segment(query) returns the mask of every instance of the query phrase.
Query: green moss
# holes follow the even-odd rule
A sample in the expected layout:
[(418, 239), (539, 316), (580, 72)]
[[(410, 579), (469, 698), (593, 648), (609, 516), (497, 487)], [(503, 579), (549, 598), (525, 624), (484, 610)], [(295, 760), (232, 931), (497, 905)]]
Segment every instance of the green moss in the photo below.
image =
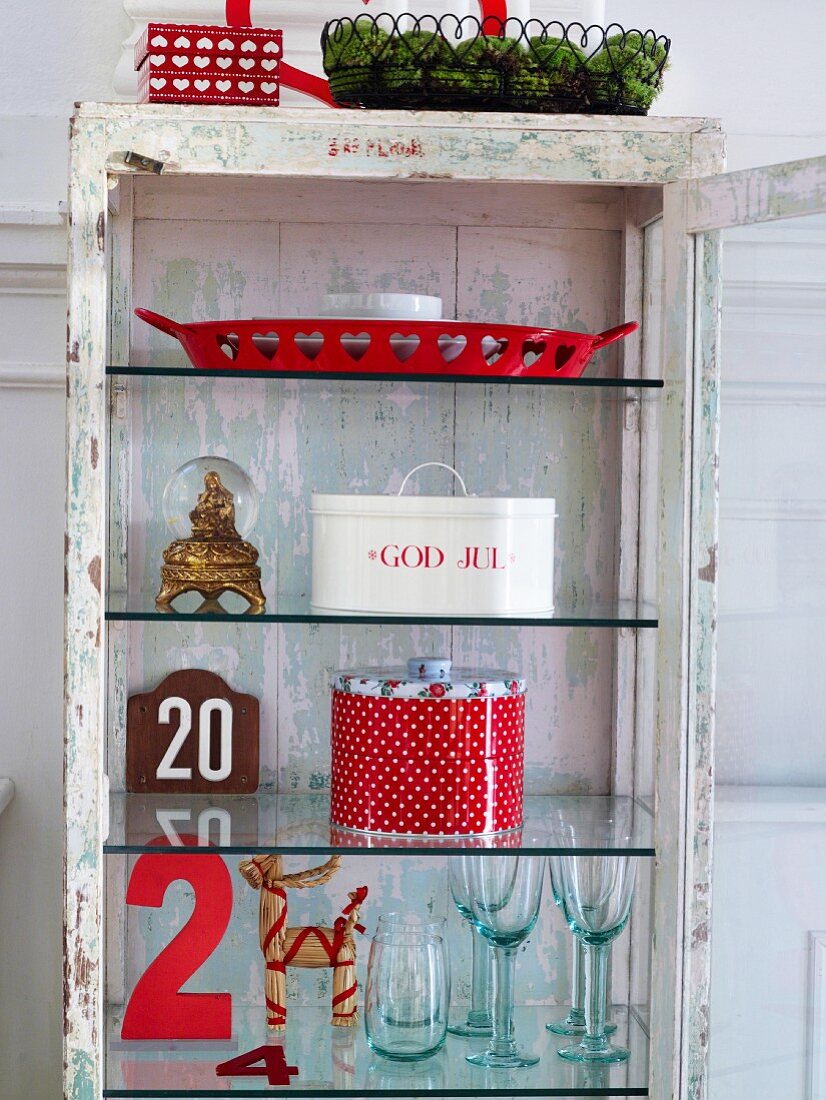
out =
[(466, 70), (471, 64), (480, 70), (494, 70), (502, 72), (518, 71), (524, 62), (525, 53), (516, 39), (505, 37), (479, 35), (473, 40), (458, 44), (455, 55), (460, 65)]
[(350, 26), (345, 24), (341, 26), (337, 34), (327, 39), (324, 55), (324, 67), (328, 75), (337, 68), (358, 68), (369, 67), (382, 59), (390, 50), (390, 35), (380, 27), (366, 20), (356, 21)]
[(648, 110), (662, 88), (661, 74), (667, 54), (666, 48), (661, 41), (656, 42), (653, 36), (633, 31), (624, 36), (619, 34), (608, 37), (604, 48), (588, 62), (595, 94), (598, 98), (613, 99), (619, 98), (625, 103)]
[(437, 32), (413, 29), (393, 38), (393, 64), (419, 66), (432, 66), (440, 63), (449, 65), (453, 57), (453, 53), (447, 41)]
[(506, 89), (510, 95), (523, 97), (535, 103), (555, 97), (565, 100), (564, 106), (586, 105), (587, 77), (585, 66), (585, 56), (579, 48), (560, 38), (536, 36), (530, 39), (529, 48), (525, 54), (523, 64), (518, 71), (509, 76)]

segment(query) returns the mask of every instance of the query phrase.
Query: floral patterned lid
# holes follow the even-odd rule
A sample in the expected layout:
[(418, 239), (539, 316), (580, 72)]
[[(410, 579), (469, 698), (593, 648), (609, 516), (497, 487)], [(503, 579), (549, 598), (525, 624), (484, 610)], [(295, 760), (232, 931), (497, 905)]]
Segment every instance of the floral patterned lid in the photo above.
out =
[(526, 694), (526, 680), (520, 676), (504, 670), (491, 670), (453, 669), (451, 660), (444, 658), (411, 658), (405, 668), (346, 670), (337, 671), (332, 676), (330, 684), (333, 691), (352, 694), (401, 698), (432, 698), (449, 699), (492, 698)]

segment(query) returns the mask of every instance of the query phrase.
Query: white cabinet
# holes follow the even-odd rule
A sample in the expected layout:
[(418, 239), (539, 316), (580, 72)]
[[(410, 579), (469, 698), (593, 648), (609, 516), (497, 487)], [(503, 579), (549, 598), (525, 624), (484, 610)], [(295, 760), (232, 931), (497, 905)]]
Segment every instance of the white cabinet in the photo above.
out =
[[(262, 701), (262, 788), (258, 797), (211, 807), (226, 814), (207, 836), (224, 849), (236, 885), (230, 933), (190, 988), (232, 991), (239, 1051), (264, 1041), (254, 897), (234, 870), (235, 851), (298, 850), (309, 859), (332, 850), (323, 794), (329, 773), (329, 669), (404, 660), (415, 651), (446, 651), (461, 665), (507, 667), (529, 677), (525, 779), (535, 821), (564, 806), (559, 795), (635, 797), (635, 849), (647, 857), (630, 930), (614, 950), (614, 998), (629, 1006), (633, 1061), (599, 1081), (570, 1075), (545, 1037), (543, 1006), (566, 999), (570, 937), (548, 900), (530, 948), (535, 965), (522, 967), (519, 1019), (544, 1059), (522, 1080), (474, 1080), (457, 1051), (402, 1088), (458, 1095), (565, 1094), (605, 1085), (614, 1095), (692, 1096), (685, 1072), (696, 1042), (683, 1003), (702, 994), (705, 947), (695, 936), (702, 918), (710, 730), (704, 624), (711, 621), (714, 580), (708, 562), (714, 531), (716, 244), (712, 235), (694, 245), (692, 218), (718, 184), (693, 181), (722, 167), (722, 136), (714, 123), (697, 119), (524, 116), (88, 105), (74, 119), (71, 194), (67, 585), (67, 694), (66, 1093), (73, 1096), (196, 1095), (213, 1081), (217, 1050), (195, 1059), (167, 1051), (137, 1053), (118, 1037), (118, 1020), (140, 973), (191, 911), (176, 886), (151, 922), (123, 903), (128, 872), (153, 831), (163, 833), (155, 806), (123, 791), (125, 700), (180, 667), (208, 667)], [(540, 622), (358, 621), (316, 615), (309, 610), (309, 492), (397, 489), (406, 470), (425, 460), (450, 462), (482, 493), (554, 496), (558, 505), (556, 614)], [(641, 333), (600, 355), (581, 382), (510, 386), (484, 378), (453, 384), (403, 375), (381, 380), (256, 376), (198, 376), (175, 343), (133, 318), (132, 307), (145, 306), (181, 320), (311, 314), (319, 292), (372, 288), (441, 294), (450, 317), (600, 331), (629, 318), (643, 321)], [(153, 605), (166, 533), (159, 503), (167, 478), (182, 462), (203, 453), (227, 455), (249, 471), (262, 495), (261, 516), (250, 538), (261, 551), (266, 613), (252, 619), (227, 600), (228, 615), (200, 613), (184, 600), (171, 615)], [(445, 851), (352, 849), (347, 882), (369, 881), (375, 910), (413, 894), (446, 912)], [(330, 1095), (363, 1095), (391, 1087), (368, 1063), (361, 1031), (344, 1053), (325, 1034), (302, 1047), (306, 1067), (290, 1087), (296, 1095), (323, 1081)], [(134, 173), (123, 161), (129, 149), (164, 162), (162, 174)], [(182, 799), (178, 832), (196, 832), (202, 804)], [(464, 934), (453, 953), (457, 974), (466, 967)], [(104, 774), (113, 794), (104, 814)]]

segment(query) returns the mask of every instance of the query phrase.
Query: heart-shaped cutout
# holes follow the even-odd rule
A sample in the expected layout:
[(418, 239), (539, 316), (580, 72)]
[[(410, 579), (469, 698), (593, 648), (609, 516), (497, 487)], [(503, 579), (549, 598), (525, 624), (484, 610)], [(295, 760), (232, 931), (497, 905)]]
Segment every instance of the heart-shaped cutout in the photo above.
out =
[(262, 59), (261, 64), (262, 68), (268, 72), (272, 70), (277, 67), (278, 63), (278, 59)]
[(240, 67), (247, 70), (254, 68), (255, 64), (255, 60), (250, 58), (240, 58), (239, 63)]
[(232, 82), (228, 80), (220, 80), (216, 82), (216, 87), (219, 91), (224, 92), (228, 91), (232, 87)]
[(188, 60), (188, 55), (173, 55), (172, 60), (173, 64), (177, 67), (182, 68), (187, 64)]
[(369, 349), (371, 340), (370, 334), (366, 332), (362, 332), (357, 334), (343, 333), (340, 338), (341, 345), (350, 358), (357, 362), (364, 356)]
[(280, 54), (280, 47), (278, 43), (273, 41), (269, 41), (264, 44), (262, 49), (264, 53), (272, 53), (278, 55)]
[(200, 91), (204, 91), (209, 88), (211, 82), (207, 79), (197, 79), (193, 82), (196, 89)]
[(151, 40), (150, 45), (156, 47), (160, 47), (164, 48), (168, 46), (168, 40), (162, 35), (155, 35)]
[(231, 332), (226, 334), (221, 334), (216, 337), (217, 342), (220, 349), (233, 363), (238, 357), (240, 342), (237, 334)]
[(278, 90), (278, 84), (270, 82), (262, 82), (260, 85), (260, 89), (264, 94), (269, 95), (273, 93)]
[(390, 347), (399, 362), (403, 363), (410, 359), (416, 352), (420, 344), (420, 337), (415, 334), (406, 335), (399, 333), (393, 333), (390, 337)]
[(190, 82), (189, 79), (181, 78), (177, 78), (173, 80), (173, 84), (176, 89), (183, 91), (188, 87)]
[(218, 66), (223, 69), (227, 69), (232, 63), (232, 59), (225, 57), (219, 57), (215, 60)]
[(240, 50), (243, 52), (255, 52), (256, 46), (254, 42), (250, 40), (246, 40), (240, 44)]
[(150, 79), (150, 83), (151, 87), (157, 89), (161, 89), (165, 86), (167, 82), (166, 78), (154, 77)]
[(456, 335), (442, 334), (438, 339), (438, 346), (444, 360), (447, 363), (453, 362), (465, 349), (467, 345), (467, 339), (463, 334)]
[(174, 46), (179, 49), (186, 48), (190, 46), (190, 39), (184, 36), (180, 36), (174, 41)]
[(560, 345), (556, 348), (554, 362), (555, 370), (560, 371), (567, 364), (574, 355), (577, 347), (568, 345)]
[(213, 45), (213, 41), (208, 37), (203, 37), (198, 40), (196, 44), (197, 48), (202, 49), (210, 49)]
[(488, 335), (482, 338), (481, 345), (482, 354), (484, 358), (489, 365), (495, 364), (504, 354), (508, 346), (509, 340)]
[(234, 48), (234, 43), (230, 40), (225, 38), (218, 42), (218, 49), (226, 51), (233, 51), (235, 47)]
[(523, 362), (527, 368), (535, 364), (545, 352), (547, 346), (544, 341), (527, 340), (523, 343), (522, 352)]
[(276, 332), (271, 331), (266, 333), (254, 333), (252, 337), (252, 343), (263, 357), (271, 362), (277, 352), (279, 344), (279, 337)]
[(318, 331), (308, 334), (300, 333), (296, 333), (294, 340), (297, 347), (307, 360), (311, 361), (315, 360), (323, 348), (324, 340), (323, 334)]
[(166, 59), (164, 54), (150, 54), (150, 62), (152, 65), (159, 66), (163, 65)]
[(210, 60), (208, 56), (195, 56), (193, 60), (195, 65), (200, 68), (204, 68), (208, 65)]
[(238, 86), (239, 89), (242, 93), (247, 94), (254, 89), (254, 83), (250, 81), (239, 81)]

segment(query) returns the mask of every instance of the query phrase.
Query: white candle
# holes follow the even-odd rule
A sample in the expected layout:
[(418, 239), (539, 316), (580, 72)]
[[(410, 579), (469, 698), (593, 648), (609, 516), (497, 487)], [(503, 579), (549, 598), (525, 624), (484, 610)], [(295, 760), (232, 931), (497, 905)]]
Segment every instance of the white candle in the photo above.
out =
[(391, 0), (385, 5), (385, 9), (396, 18), (400, 33), (408, 30), (412, 25), (412, 21), (409, 17), (409, 5), (407, 0)]
[(581, 11), (582, 13), (581, 20), (586, 28), (592, 25), (603, 26), (605, 17), (605, 0), (582, 0)]
[[(507, 9), (508, 17), (519, 19), (524, 25), (531, 18), (530, 11), (530, 0), (508, 0)], [(510, 30), (509, 33), (514, 33)]]
[[(460, 20), (465, 18), (471, 15), (471, 0), (454, 0), (452, 7), (452, 13)], [(478, 5), (474, 4), (476, 11), (478, 14)]]

